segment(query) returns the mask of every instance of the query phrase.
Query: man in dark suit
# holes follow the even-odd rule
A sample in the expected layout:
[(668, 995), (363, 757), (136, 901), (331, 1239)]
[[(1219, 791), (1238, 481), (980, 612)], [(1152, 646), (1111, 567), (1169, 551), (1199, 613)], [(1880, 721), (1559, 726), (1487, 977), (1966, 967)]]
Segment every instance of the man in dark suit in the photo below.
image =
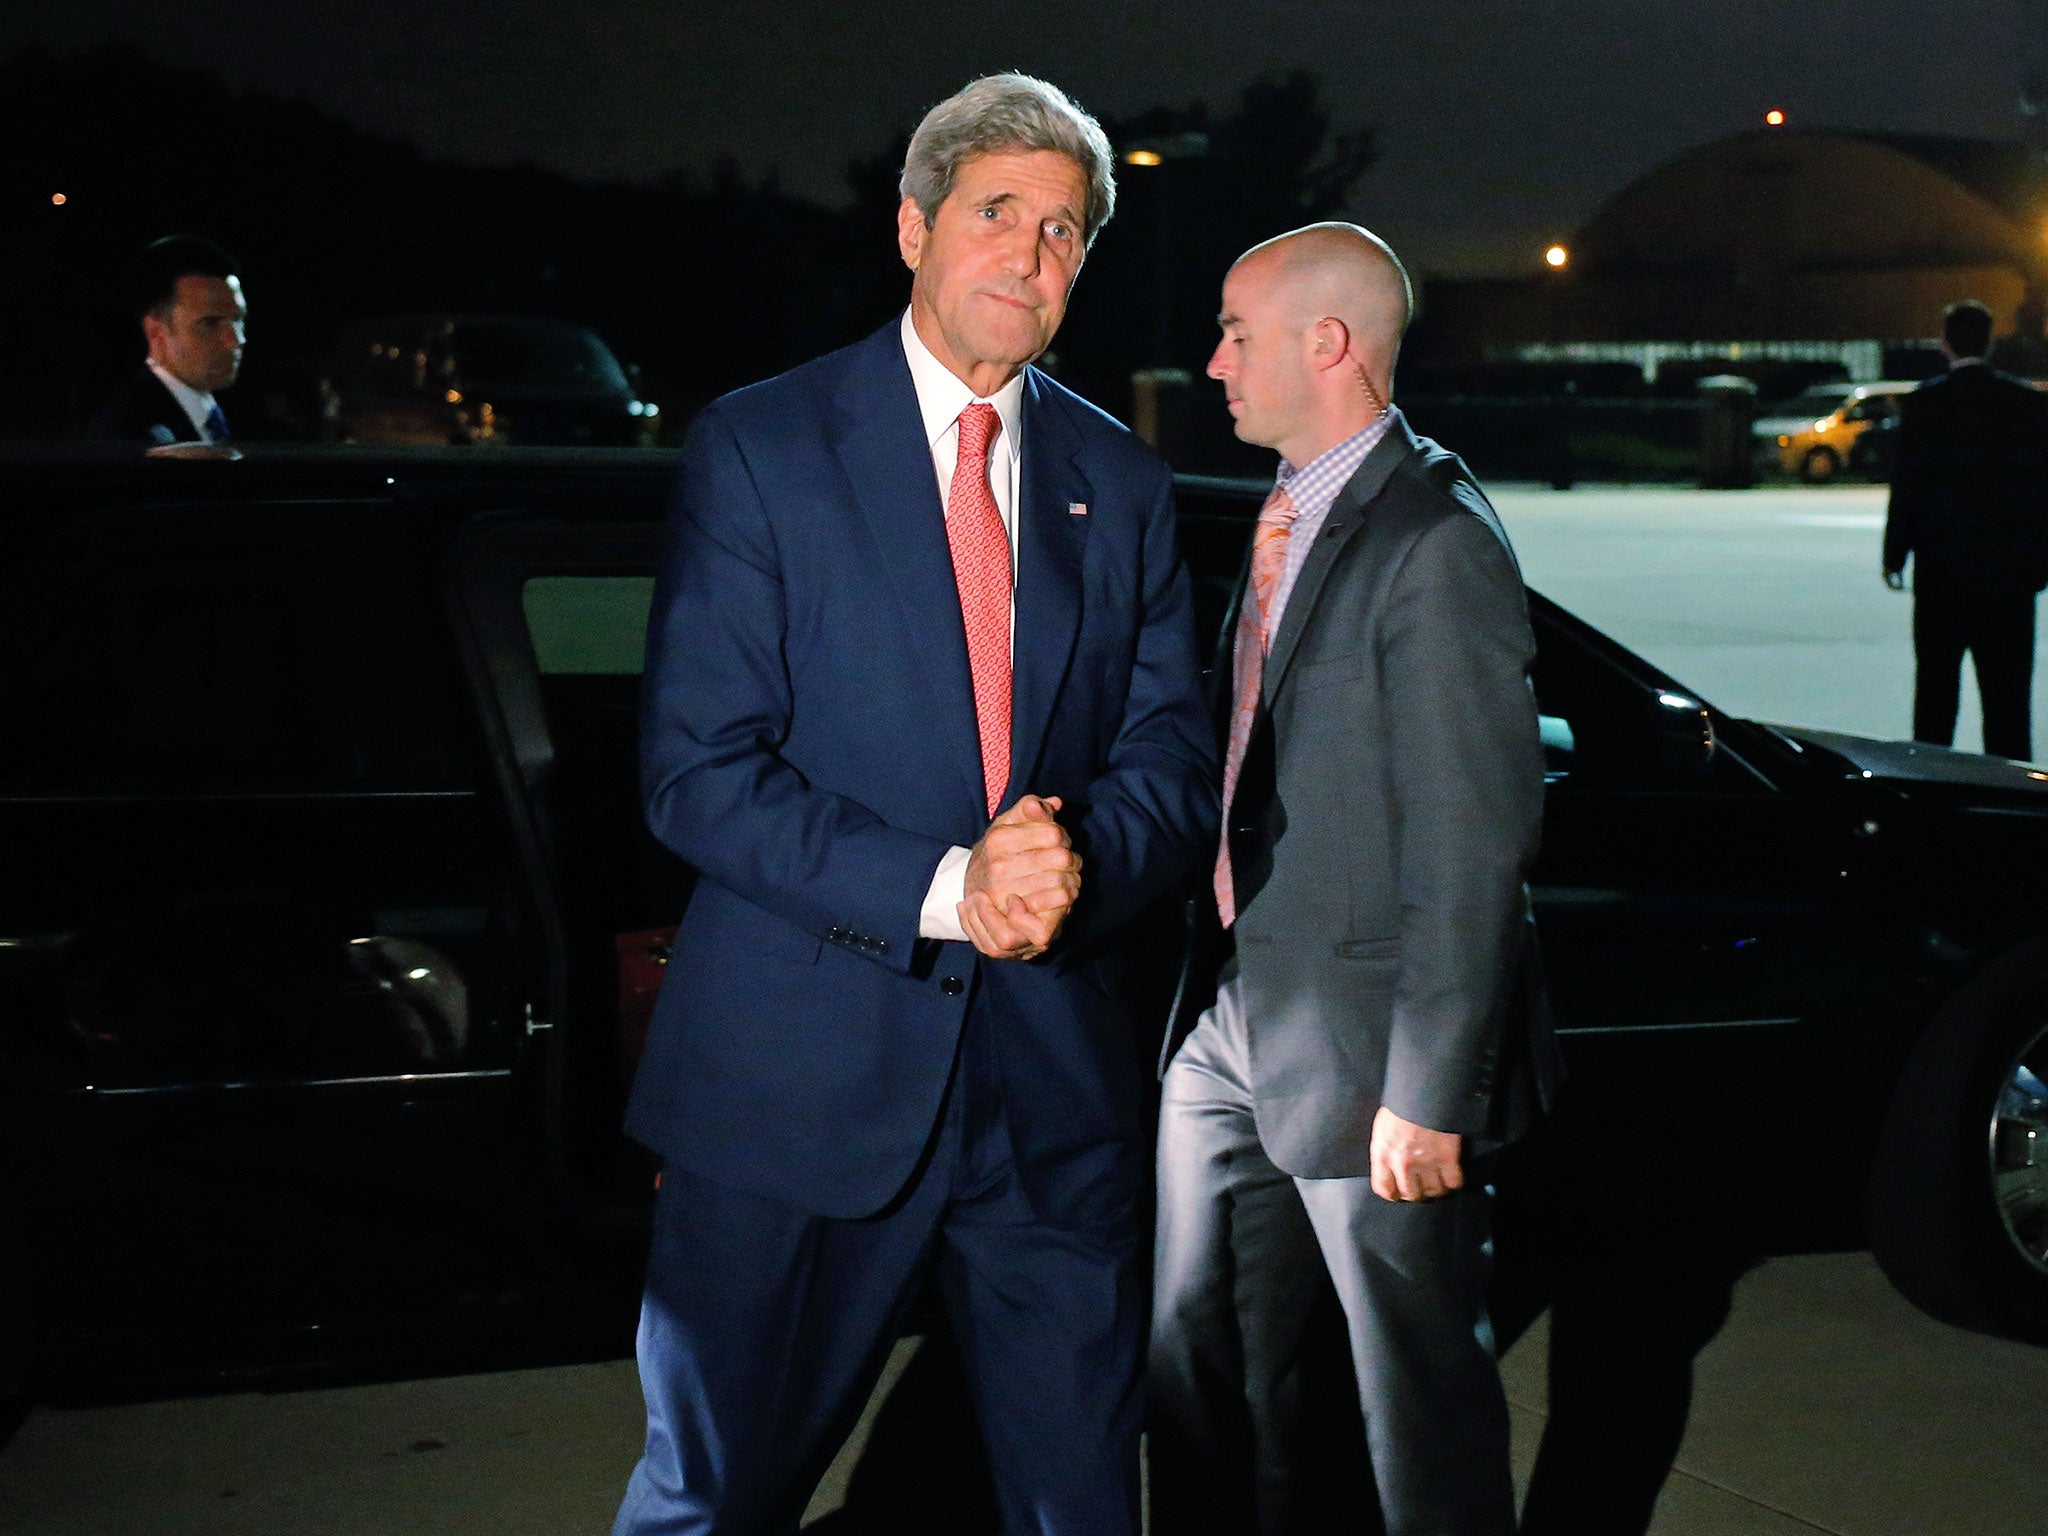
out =
[(914, 274), (909, 310), (863, 342), (713, 403), (691, 427), (650, 629), (642, 727), (645, 807), (655, 835), (699, 870), (631, 1100), (628, 1128), (665, 1159), (639, 1340), (649, 1437), (618, 1517), (617, 1532), (789, 1532), (872, 1387), (897, 1330), (933, 1282), (964, 1356), (1007, 1530), (1136, 1532), (1147, 1129), (1136, 1033), (1120, 1005), (1119, 926), (1197, 869), (1214, 843), (1214, 763), (1166, 467), (1130, 433), (1029, 365), (1052, 340), (1089, 241), (1113, 206), (1112, 157), (1096, 122), (1042, 81), (989, 76), (933, 110), (910, 141), (898, 245)]
[(2048, 582), (2048, 397), (1990, 367), (1993, 321), (1984, 305), (1964, 301), (1945, 314), (1943, 348), (1950, 370), (1903, 397), (1883, 554), (1884, 579), (1901, 590), (1908, 556), (1914, 560), (1915, 740), (1946, 746), (1953, 742), (1958, 710), (1961, 662), (1966, 651), (1974, 660), (1982, 709), (1985, 752), (2022, 761), (2031, 759), (2030, 697), (2035, 645), (2035, 596)]
[(142, 252), (128, 278), (130, 299), (148, 347), (144, 363), (122, 381), (87, 422), (86, 437), (102, 441), (138, 442), (152, 447), (226, 441), (230, 433), (216, 394), (235, 383), (245, 345), (247, 308), (235, 262), (219, 246), (192, 236), (171, 236), (154, 242)]
[(1486, 1154), (1528, 1127), (1551, 1071), (1551, 1040), (1525, 952), (1526, 876), (1539, 840), (1543, 776), (1535, 705), (1526, 675), (1535, 653), (1519, 571), (1492, 508), (1458, 459), (1413, 434), (1390, 402), (1395, 358), (1412, 302), (1405, 272), (1386, 245), (1356, 226), (1324, 223), (1255, 247), (1228, 274), (1211, 376), (1223, 381), (1238, 435), (1282, 454), (1279, 481), (1260, 516), (1230, 635), (1222, 844), (1165, 1060), (1152, 1349), (1154, 1514), (1161, 1532), (1322, 1531), (1341, 1523), (1309, 1497), (1307, 1384), (1322, 1365), (1311, 1320), (1334, 1284), (1385, 1526), (1397, 1536), (1507, 1536), (1514, 1528), (1506, 1407), (1483, 1311), (1488, 1229)]

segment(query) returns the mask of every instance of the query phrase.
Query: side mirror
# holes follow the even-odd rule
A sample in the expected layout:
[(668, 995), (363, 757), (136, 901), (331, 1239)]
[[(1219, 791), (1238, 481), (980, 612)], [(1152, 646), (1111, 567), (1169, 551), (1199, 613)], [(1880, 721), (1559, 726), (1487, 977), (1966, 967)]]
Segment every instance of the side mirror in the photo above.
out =
[(1700, 700), (1665, 689), (1655, 696), (1658, 709), (1658, 764), (1661, 774), (1667, 778), (1682, 779), (1697, 776), (1709, 768), (1719, 750), (1710, 712)]
[(1554, 783), (1569, 777), (1576, 748), (1576, 739), (1569, 721), (1559, 715), (1539, 714), (1540, 739), (1543, 751), (1546, 783)]

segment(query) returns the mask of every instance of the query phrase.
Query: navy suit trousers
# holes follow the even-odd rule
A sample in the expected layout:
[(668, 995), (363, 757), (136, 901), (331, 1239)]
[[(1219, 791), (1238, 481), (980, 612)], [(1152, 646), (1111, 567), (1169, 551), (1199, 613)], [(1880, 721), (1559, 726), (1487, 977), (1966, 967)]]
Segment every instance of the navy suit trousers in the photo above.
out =
[(1085, 1230), (1058, 1229), (1038, 1218), (1020, 1188), (1003, 1107), (998, 1015), (982, 988), (969, 1015), (932, 1142), (906, 1190), (879, 1215), (855, 1220), (824, 1217), (669, 1168), (661, 1182), (638, 1343), (649, 1435), (614, 1526), (614, 1536), (794, 1533), (807, 1502), (872, 1392), (893, 1342), (933, 1281), (955, 1332), (990, 1456), (1006, 1533), (1132, 1536), (1139, 1530), (1139, 1376), (1146, 1318), (1141, 1209)]

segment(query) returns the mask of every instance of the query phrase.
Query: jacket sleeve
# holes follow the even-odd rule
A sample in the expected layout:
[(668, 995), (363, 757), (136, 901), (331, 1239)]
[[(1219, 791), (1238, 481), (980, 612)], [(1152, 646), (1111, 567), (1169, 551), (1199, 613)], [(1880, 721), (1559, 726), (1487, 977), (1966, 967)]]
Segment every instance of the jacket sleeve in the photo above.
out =
[(654, 836), (708, 879), (820, 938), (848, 931), (870, 941), (856, 947), (878, 963), (903, 972), (911, 964), (923, 896), (948, 843), (889, 825), (859, 803), (813, 785), (778, 753), (789, 733), (793, 700), (784, 654), (786, 600), (774, 527), (734, 430), (715, 404), (700, 415), (689, 433), (652, 606), (642, 698), (641, 766), (644, 811)]
[(1424, 1127), (1472, 1135), (1484, 1132), (1523, 939), (1527, 877), (1540, 837), (1543, 776), (1535, 702), (1527, 675), (1535, 654), (1522, 581), (1506, 546), (1480, 517), (1456, 515), (1422, 532), (1390, 580), (1379, 661), (1384, 682), (1400, 911), (1400, 957), (1382, 1102), (1397, 1114)]
[(1911, 393), (1901, 398), (1896, 451), (1883, 540), (1882, 568), (1888, 572), (1901, 571), (1919, 542), (1919, 524), (1931, 469), (1927, 426), (1920, 404)]
[(1098, 939), (1173, 889), (1216, 851), (1219, 817), (1215, 735), (1204, 699), (1197, 653), (1190, 579), (1179, 553), (1170, 475), (1161, 466), (1143, 527), (1140, 577), (1142, 610), (1130, 685), (1105, 766), (1088, 788), (1086, 810), (1073, 836), (1084, 861), (1081, 895), (1062, 935), (1062, 945), (1078, 946)]

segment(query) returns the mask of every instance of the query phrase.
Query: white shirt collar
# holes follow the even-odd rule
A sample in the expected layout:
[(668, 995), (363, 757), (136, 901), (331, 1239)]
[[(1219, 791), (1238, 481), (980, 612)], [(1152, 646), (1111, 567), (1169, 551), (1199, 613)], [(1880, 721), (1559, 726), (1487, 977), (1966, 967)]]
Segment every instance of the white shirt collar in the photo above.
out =
[(1970, 366), (1989, 366), (1989, 356), (1975, 356), (1973, 357), (1958, 357), (1950, 360), (1949, 368), (1951, 372)]
[[(910, 369), (928, 446), (934, 445), (953, 426), (966, 406), (980, 398), (930, 351), (916, 331), (910, 310), (906, 307), (901, 324), (902, 344)], [(1002, 428), (991, 449), (999, 459), (1014, 458), (1018, 451), (1023, 376), (1021, 372), (985, 401), (996, 409)]]
[(147, 366), (172, 395), (185, 412), (202, 441), (211, 441), (210, 436), (206, 429), (206, 422), (217, 405), (212, 393), (193, 389), (153, 359), (145, 359)]

